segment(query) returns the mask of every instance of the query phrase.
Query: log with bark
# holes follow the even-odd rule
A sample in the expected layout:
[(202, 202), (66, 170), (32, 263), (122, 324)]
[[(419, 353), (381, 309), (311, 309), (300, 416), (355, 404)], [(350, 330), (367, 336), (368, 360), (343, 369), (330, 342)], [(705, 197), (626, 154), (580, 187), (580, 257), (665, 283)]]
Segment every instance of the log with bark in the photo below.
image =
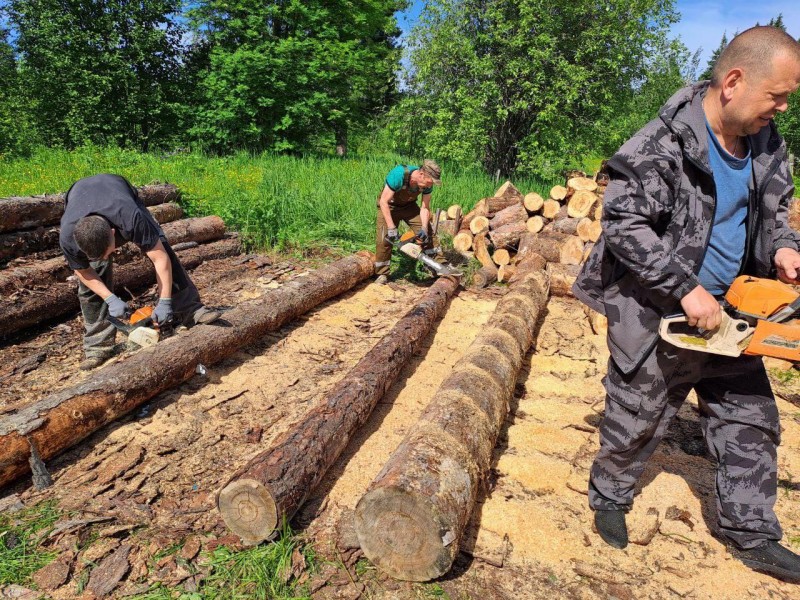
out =
[(473, 234), (469, 231), (461, 231), (453, 237), (453, 246), (459, 253), (463, 253), (468, 251), (472, 248), (473, 242)]
[(401, 580), (426, 581), (441, 576), (449, 570), (459, 551), (461, 538), (475, 505), (479, 490), (492, 464), (493, 450), (507, 413), (524, 357), (530, 346), (547, 300), (546, 275), (540, 271), (519, 280), (499, 302), (492, 316), (465, 354), (456, 364), (416, 424), (391, 457), (356, 506), (354, 523), (359, 544), (368, 559), (391, 576)]
[(474, 256), (481, 264), (484, 268), (495, 271), (495, 278), (496, 276), (496, 271), (497, 267), (492, 259), (488, 249), (488, 245), (485, 233), (475, 236), (473, 239)]
[(470, 220), (469, 228), (470, 232), (474, 235), (485, 233), (489, 228), (489, 219), (485, 216), (476, 216)]
[[(0, 234), (0, 260), (6, 260), (59, 247), (59, 237), (60, 229), (57, 225), (52, 227), (39, 227), (35, 229)], [(159, 223), (165, 223), (182, 218), (182, 210), (175, 202), (161, 205), (157, 205), (147, 208)]]
[(516, 267), (511, 265), (505, 264), (507, 265), (502, 265), (498, 268), (497, 281), (501, 283), (509, 281), (516, 271)]
[(463, 216), (460, 227), (459, 231), (470, 230), (471, 221), (475, 218), (481, 216), (487, 216), (486, 205), (485, 200), (480, 200), (470, 212)]
[(499, 266), (503, 266), (511, 264), (511, 254), (508, 250), (504, 249), (498, 249), (492, 254), (492, 258), (494, 263)]
[(580, 177), (575, 177), (568, 179), (566, 186), (570, 195), (577, 191), (584, 190), (594, 192), (598, 186), (597, 182), (593, 179), (584, 176)]
[(582, 218), (587, 216), (594, 211), (592, 210), (597, 199), (597, 197), (593, 192), (584, 190), (577, 190), (570, 198), (567, 205), (569, 216), (575, 218)]
[(516, 247), (522, 235), (528, 233), (526, 222), (522, 221), (508, 224), (489, 232), (489, 237), (495, 249)]
[[(496, 198), (514, 199), (521, 202), (523, 197), (521, 193), (508, 179), (501, 187), (496, 190), (493, 197)], [(494, 210), (489, 212), (495, 212)]]
[(489, 222), (489, 229), (494, 230), (512, 223), (523, 223), (527, 221), (528, 217), (527, 211), (523, 205), (519, 203), (516, 203), (496, 213)]
[(544, 203), (544, 199), (537, 192), (531, 192), (526, 194), (523, 200), (524, 208), (531, 213), (535, 213), (542, 209)]
[(290, 519), (301, 506), (345, 448), (356, 431), (366, 422), (375, 406), (400, 375), (402, 369), (445, 311), (449, 300), (457, 290), (458, 280), (441, 276), (427, 291), (420, 300), (334, 387), (319, 404), (294, 424), (263, 452), (255, 456), (232, 476), (217, 495), (217, 506), (227, 526), (247, 544), (256, 544), (269, 538), (281, 523)]
[[(52, 285), (42, 290), (25, 290), (12, 301), (7, 301), (0, 304), (0, 339), (34, 325), (78, 312), (79, 308), (76, 283), (64, 281)], [(240, 240), (233, 238), (205, 244), (176, 253), (183, 266), (187, 269), (195, 268), (206, 261), (240, 254), (241, 248)], [(155, 271), (149, 259), (145, 258), (122, 266), (114, 271), (114, 293), (123, 294), (126, 289), (137, 290), (147, 287), (155, 282)]]
[(96, 371), (79, 385), (60, 391), (0, 419), (0, 487), (29, 471), (30, 439), (34, 442), (43, 460), (48, 460), (110, 422), (129, 412), (164, 390), (177, 386), (193, 376), (198, 365), (213, 365), (322, 303), (351, 289), (374, 273), (373, 254), (361, 252), (335, 262), (328, 266), (293, 280), (259, 298), (242, 304), (225, 314), (222, 324), (196, 326), (183, 335), (169, 338), (126, 359)]
[[(63, 212), (64, 194), (29, 197), (12, 197), (0, 199), (0, 214), (4, 215), (0, 222), (0, 233), (31, 228), (41, 227), (58, 223)], [(177, 187), (171, 184), (153, 184), (137, 188), (138, 195), (146, 206), (178, 201), (180, 197)]]
[(481, 289), (497, 281), (499, 271), (496, 269), (491, 269), (483, 266), (472, 274), (471, 288)]
[(549, 262), (576, 265), (582, 263), (584, 243), (576, 236), (553, 232), (542, 232), (538, 234), (527, 233), (520, 238), (517, 256), (521, 259), (529, 252), (540, 254)]
[(538, 233), (544, 228), (545, 224), (545, 220), (542, 216), (538, 215), (534, 215), (527, 220), (526, 225), (527, 230), (531, 233)]
[(449, 219), (444, 219), (439, 222), (438, 227), (438, 233), (448, 235), (454, 238), (458, 233), (458, 227), (459, 223), (455, 220)]
[(542, 211), (541, 213), (544, 218), (549, 219), (553, 219), (559, 212), (561, 205), (558, 201), (554, 200), (546, 200), (543, 204)]
[(556, 185), (551, 188), (550, 195), (550, 199), (560, 202), (566, 199), (568, 192), (567, 188), (560, 185)]
[(562, 233), (572, 235), (577, 235), (578, 230), (581, 219), (568, 217), (553, 222), (553, 232)]
[(462, 209), (460, 205), (455, 204), (448, 207), (447, 212), (447, 218), (453, 220), (459, 220), (462, 216)]
[[(64, 281), (73, 274), (62, 256), (51, 259), (0, 271), (0, 295), (9, 295), (23, 288), (43, 288)], [(162, 228), (171, 246), (191, 241), (202, 243), (222, 238), (225, 233), (225, 225), (221, 218), (216, 216), (192, 218), (165, 224)], [(143, 257), (142, 253), (134, 243), (126, 243), (117, 250), (114, 255), (115, 266), (126, 264)]]
[(509, 284), (513, 284), (527, 276), (535, 272), (544, 270), (548, 264), (544, 257), (534, 252), (529, 252), (521, 259), (516, 263), (514, 272), (509, 279)]
[(553, 296), (568, 297), (574, 297), (572, 287), (580, 271), (580, 266), (576, 265), (548, 262), (547, 267), (547, 272), (550, 278), (550, 293)]

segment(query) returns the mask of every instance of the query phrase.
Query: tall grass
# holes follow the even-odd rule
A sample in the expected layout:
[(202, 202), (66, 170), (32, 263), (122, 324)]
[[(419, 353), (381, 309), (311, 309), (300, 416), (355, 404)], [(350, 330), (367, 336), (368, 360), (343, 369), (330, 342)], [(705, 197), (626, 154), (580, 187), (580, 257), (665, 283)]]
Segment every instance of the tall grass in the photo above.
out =
[[(213, 157), (198, 153), (163, 155), (140, 153), (112, 148), (91, 147), (73, 151), (41, 150), (28, 159), (0, 161), (0, 196), (21, 196), (65, 191), (76, 179), (103, 172), (122, 174), (137, 186), (158, 180), (174, 183), (182, 190), (184, 208), (193, 216), (216, 214), (258, 248), (306, 248), (315, 246), (336, 247), (348, 250), (371, 246), (374, 241), (376, 199), (389, 170), (405, 160), (397, 155), (343, 158), (241, 153), (226, 157)], [(499, 184), (478, 169), (464, 169), (441, 160), (443, 164), (443, 185), (436, 188), (432, 197), (433, 208), (443, 208), (458, 203), (468, 210), (481, 198), (492, 194)], [(528, 180), (513, 181), (523, 193), (530, 191), (546, 192), (558, 181)]]

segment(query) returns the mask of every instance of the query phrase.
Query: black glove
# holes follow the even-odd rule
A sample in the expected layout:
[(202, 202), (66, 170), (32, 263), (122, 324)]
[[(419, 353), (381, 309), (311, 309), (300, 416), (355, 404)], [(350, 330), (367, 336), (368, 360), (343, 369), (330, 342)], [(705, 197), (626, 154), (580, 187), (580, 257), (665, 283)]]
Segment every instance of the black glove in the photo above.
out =
[(160, 326), (170, 322), (173, 316), (172, 306), (172, 302), (171, 298), (161, 298), (152, 314), (153, 321)]
[(386, 237), (389, 242), (393, 244), (396, 243), (399, 238), (399, 236), (397, 228), (392, 228), (388, 230), (387, 235)]
[(109, 314), (110, 316), (118, 319), (127, 317), (131, 312), (129, 305), (125, 302), (121, 300), (118, 296), (112, 294), (103, 300), (108, 306)]
[(427, 243), (428, 239), (428, 235), (424, 229), (420, 230), (417, 234), (417, 239), (420, 244), (424, 244)]

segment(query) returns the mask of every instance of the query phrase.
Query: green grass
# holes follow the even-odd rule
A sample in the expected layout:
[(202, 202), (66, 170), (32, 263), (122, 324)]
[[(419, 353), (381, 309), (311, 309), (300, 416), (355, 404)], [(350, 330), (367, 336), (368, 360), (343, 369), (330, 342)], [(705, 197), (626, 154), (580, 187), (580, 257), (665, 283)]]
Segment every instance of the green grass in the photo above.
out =
[(304, 585), (299, 585), (291, 576), (293, 555), (297, 549), (304, 556), (306, 564), (305, 571), (313, 571), (315, 559), (311, 546), (303, 546), (300, 538), (292, 533), (288, 526), (284, 526), (281, 536), (274, 542), (239, 551), (222, 546), (202, 556), (200, 565), (210, 567), (210, 574), (201, 584), (197, 592), (180, 592), (158, 584), (143, 594), (131, 596), (131, 600), (241, 600), (253, 598), (276, 600), (308, 598)]
[(12, 584), (29, 585), (30, 575), (56, 558), (56, 552), (40, 550), (39, 545), (52, 529), (52, 525), (58, 520), (60, 514), (55, 501), (47, 501), (14, 513), (0, 513), (0, 585)]
[[(183, 193), (183, 205), (191, 216), (218, 214), (232, 228), (243, 233), (252, 245), (261, 249), (269, 248), (303, 250), (319, 247), (347, 250), (373, 247), (377, 197), (388, 171), (403, 160), (400, 156), (334, 158), (330, 157), (238, 154), (226, 157), (213, 157), (197, 153), (165, 155), (140, 153), (112, 148), (90, 147), (74, 151), (40, 150), (28, 159), (0, 160), (0, 197), (63, 192), (77, 179), (102, 172), (111, 172), (123, 175), (136, 185), (164, 181), (177, 184)], [(478, 169), (464, 169), (443, 162), (443, 184), (433, 192), (433, 208), (443, 208), (458, 203), (467, 211), (481, 198), (492, 194), (499, 184)], [(514, 180), (521, 192), (535, 191), (546, 193), (558, 180)]]

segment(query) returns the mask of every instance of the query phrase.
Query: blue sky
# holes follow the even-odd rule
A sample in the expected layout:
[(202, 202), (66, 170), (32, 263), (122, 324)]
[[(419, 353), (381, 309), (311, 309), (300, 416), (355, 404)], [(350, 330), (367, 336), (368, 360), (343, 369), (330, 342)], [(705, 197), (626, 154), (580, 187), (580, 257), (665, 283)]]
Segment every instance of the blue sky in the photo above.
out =
[[(764, 25), (772, 18), (781, 13), (788, 32), (796, 38), (800, 37), (800, 0), (677, 0), (677, 9), (681, 16), (680, 21), (672, 27), (672, 37), (680, 37), (688, 48), (693, 52), (702, 47), (700, 70), (704, 68), (712, 52), (718, 45), (723, 34), (727, 32), (729, 38), (737, 31), (741, 31), (759, 22)], [(398, 14), (398, 22), (404, 32), (409, 30), (416, 20), (425, 3), (423, 0), (414, 0), (408, 10)]]

